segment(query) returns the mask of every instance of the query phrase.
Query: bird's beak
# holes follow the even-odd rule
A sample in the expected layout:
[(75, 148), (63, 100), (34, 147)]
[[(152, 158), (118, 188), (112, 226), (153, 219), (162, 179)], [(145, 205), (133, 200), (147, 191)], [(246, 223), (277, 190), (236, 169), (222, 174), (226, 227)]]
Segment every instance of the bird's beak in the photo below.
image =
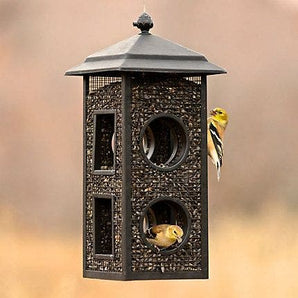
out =
[(211, 110), (210, 113), (211, 116), (215, 116), (216, 114), (217, 113), (213, 110)]
[(182, 238), (180, 236), (178, 239), (177, 237), (177, 242), (180, 243), (182, 242)]

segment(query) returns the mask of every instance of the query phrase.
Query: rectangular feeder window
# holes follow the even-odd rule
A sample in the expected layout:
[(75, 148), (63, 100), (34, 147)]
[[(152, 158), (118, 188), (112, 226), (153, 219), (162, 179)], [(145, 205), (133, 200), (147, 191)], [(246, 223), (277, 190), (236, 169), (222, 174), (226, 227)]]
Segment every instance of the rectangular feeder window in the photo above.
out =
[(94, 229), (94, 253), (99, 257), (108, 258), (113, 256), (114, 249), (113, 232), (113, 216), (112, 197), (94, 197), (93, 213)]
[(94, 158), (94, 174), (115, 174), (115, 111), (96, 111), (94, 115), (94, 146), (93, 150)]

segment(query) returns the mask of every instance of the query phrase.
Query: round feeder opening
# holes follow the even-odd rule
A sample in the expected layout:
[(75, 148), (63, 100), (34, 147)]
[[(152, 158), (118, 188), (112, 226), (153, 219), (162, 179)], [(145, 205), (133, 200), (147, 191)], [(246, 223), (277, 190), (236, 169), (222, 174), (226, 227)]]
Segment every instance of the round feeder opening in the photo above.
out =
[(161, 115), (153, 116), (144, 126), (141, 132), (141, 148), (143, 155), (150, 165), (158, 169), (167, 171), (175, 169), (186, 157), (188, 148), (188, 140), (185, 127), (182, 121), (178, 118), (172, 115), (167, 115), (163, 114)]
[[(144, 241), (153, 251), (163, 254), (172, 254), (181, 248), (186, 242), (189, 236), (191, 223), (189, 214), (185, 206), (180, 201), (172, 199), (158, 199), (151, 202), (145, 209), (141, 218), (141, 234)], [(171, 226), (171, 227), (168, 231), (170, 234), (170, 238), (166, 236), (166, 243), (161, 243), (157, 244), (155, 240), (160, 238), (160, 233), (158, 237), (155, 232), (162, 233)], [(177, 226), (181, 228), (172, 229), (173, 226)], [(182, 229), (183, 235), (180, 234)], [(177, 240), (173, 238), (177, 236)], [(176, 232), (178, 232), (178, 237)]]

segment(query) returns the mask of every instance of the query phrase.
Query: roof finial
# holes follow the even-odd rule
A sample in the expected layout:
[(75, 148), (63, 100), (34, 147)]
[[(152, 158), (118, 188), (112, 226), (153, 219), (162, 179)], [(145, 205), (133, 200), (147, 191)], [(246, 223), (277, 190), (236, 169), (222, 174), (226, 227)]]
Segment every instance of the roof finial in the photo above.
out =
[(134, 26), (138, 27), (141, 31), (143, 33), (149, 33), (149, 31), (153, 26), (153, 22), (150, 16), (146, 12), (142, 12), (144, 13), (139, 17), (137, 22), (133, 22), (133, 26)]

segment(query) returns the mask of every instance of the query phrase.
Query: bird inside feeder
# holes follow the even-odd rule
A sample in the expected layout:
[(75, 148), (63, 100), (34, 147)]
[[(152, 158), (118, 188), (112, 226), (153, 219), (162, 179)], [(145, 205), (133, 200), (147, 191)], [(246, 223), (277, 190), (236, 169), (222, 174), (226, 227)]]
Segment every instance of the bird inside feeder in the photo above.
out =
[(175, 200), (162, 198), (151, 203), (144, 213), (142, 224), (142, 230), (143, 238), (150, 248), (155, 251), (172, 253), (176, 251), (187, 239), (189, 231), (190, 219), (189, 215), (183, 206)]
[(162, 224), (158, 225), (155, 225), (151, 228), (146, 231), (151, 234), (151, 238), (146, 238), (148, 242), (152, 244), (158, 248), (167, 248), (177, 242), (180, 243), (182, 242), (183, 230), (177, 225)]

